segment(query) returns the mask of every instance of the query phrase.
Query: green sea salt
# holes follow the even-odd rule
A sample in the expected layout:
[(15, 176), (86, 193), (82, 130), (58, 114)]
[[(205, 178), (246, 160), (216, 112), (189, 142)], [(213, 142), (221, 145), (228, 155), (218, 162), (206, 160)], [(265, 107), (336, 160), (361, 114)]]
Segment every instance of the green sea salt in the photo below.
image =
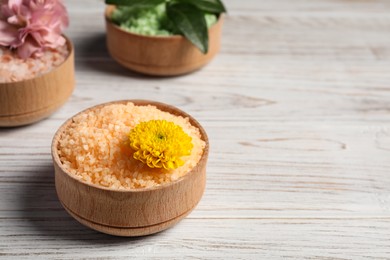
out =
[[(135, 8), (131, 7), (123, 6), (118, 7), (112, 14), (111, 18), (114, 23), (118, 25), (123, 29), (130, 32), (143, 35), (154, 36), (163, 36), (176, 35), (180, 34), (179, 32), (168, 18), (166, 12), (165, 8), (166, 4), (162, 4), (152, 8)], [(205, 14), (205, 18), (208, 28), (217, 22), (217, 16), (213, 14)]]

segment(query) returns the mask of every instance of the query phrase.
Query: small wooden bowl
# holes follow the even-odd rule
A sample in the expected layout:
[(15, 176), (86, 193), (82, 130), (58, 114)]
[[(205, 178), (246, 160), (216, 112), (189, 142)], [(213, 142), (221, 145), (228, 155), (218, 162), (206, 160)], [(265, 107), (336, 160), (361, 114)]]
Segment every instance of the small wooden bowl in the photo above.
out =
[(70, 40), (66, 38), (69, 51), (68, 56), (62, 64), (48, 72), (37, 77), (30, 79), (21, 81), (5, 83), (0, 83), (0, 127), (10, 127), (30, 124), (38, 121), (50, 115), (65, 103), (72, 93), (75, 85), (74, 74), (74, 53), (73, 46)]
[(179, 116), (188, 117), (191, 124), (200, 130), (202, 140), (206, 141), (206, 146), (200, 160), (196, 166), (184, 176), (176, 181), (156, 187), (123, 191), (106, 188), (96, 185), (82, 182), (64, 169), (60, 160), (58, 153), (59, 142), (65, 129), (72, 123), (72, 118), (65, 122), (55, 134), (52, 144), (52, 155), (55, 168), (55, 184), (59, 200), (70, 215), (86, 226), (104, 233), (120, 236), (140, 236), (152, 234), (166, 229), (174, 225), (190, 213), (201, 199), (205, 188), (206, 176), (206, 166), (209, 148), (208, 138), (204, 129), (194, 118), (182, 111), (172, 106), (157, 102), (141, 100), (126, 100), (102, 104), (85, 110), (78, 114), (85, 113), (110, 104), (132, 102), (136, 105), (154, 105), (159, 109)]
[(113, 59), (125, 67), (140, 73), (158, 76), (171, 76), (189, 73), (200, 68), (206, 64), (216, 55), (220, 48), (221, 35), (223, 20), (223, 15), (220, 16), (218, 22), (209, 29), (209, 50), (207, 54), (204, 54), (185, 38), (181, 36), (145, 36), (128, 32), (113, 24), (110, 19), (111, 14), (116, 6), (108, 6), (105, 13), (107, 36), (107, 44), (108, 50)]

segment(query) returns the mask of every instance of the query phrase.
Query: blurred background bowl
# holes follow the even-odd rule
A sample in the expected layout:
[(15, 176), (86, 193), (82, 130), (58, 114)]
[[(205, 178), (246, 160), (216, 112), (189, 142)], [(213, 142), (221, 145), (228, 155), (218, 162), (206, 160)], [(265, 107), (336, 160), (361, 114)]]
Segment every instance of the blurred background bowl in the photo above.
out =
[(157, 76), (174, 76), (188, 73), (198, 69), (207, 64), (218, 53), (221, 43), (221, 36), (223, 21), (223, 14), (219, 17), (218, 22), (209, 29), (209, 50), (207, 54), (204, 54), (190, 42), (182, 36), (177, 35), (173, 36), (145, 36), (128, 32), (111, 22), (110, 16), (116, 6), (107, 6), (105, 14), (106, 22), (107, 44), (108, 50), (113, 59), (125, 67), (129, 69), (140, 73)]
[(48, 72), (34, 78), (15, 82), (0, 83), (0, 127), (10, 127), (30, 124), (38, 121), (50, 115), (62, 106), (66, 102), (73, 92), (75, 83), (74, 74), (74, 51), (73, 46), (70, 40), (66, 38), (69, 51), (69, 55), (62, 64)]

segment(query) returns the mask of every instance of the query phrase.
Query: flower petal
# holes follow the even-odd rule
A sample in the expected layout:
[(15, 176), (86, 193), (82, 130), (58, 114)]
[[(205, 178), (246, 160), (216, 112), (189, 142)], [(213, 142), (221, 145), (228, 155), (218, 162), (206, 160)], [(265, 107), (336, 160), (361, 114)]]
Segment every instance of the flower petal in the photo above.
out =
[(8, 4), (10, 8), (14, 8), (12, 7), (16, 6), (18, 7), (22, 5), (23, 1), (24, 0), (8, 0)]
[(35, 53), (40, 51), (42, 47), (30, 36), (28, 36), (27, 38), (26, 36), (24, 43), (18, 47), (17, 52), (20, 58), (21, 57), (22, 59), (26, 59), (30, 57)]
[(5, 46), (10, 46), (14, 41), (16, 37), (17, 39), (18, 33), (18, 32), (17, 28), (14, 27), (5, 22), (0, 20), (0, 45)]
[(62, 35), (63, 30), (68, 26), (69, 20), (66, 9), (61, 0), (10, 0), (0, 1), (1, 12), (0, 15), (0, 45), (7, 46), (17, 49), (21, 57), (25, 58), (34, 54), (38, 51), (42, 51), (48, 48), (56, 48), (64, 45), (66, 41)]
[(1, 7), (0, 13), (0, 17), (3, 17), (3, 20), (5, 17), (5, 19), (9, 17), (10, 16), (14, 15), (13, 11), (7, 6), (9, 5), (3, 4)]

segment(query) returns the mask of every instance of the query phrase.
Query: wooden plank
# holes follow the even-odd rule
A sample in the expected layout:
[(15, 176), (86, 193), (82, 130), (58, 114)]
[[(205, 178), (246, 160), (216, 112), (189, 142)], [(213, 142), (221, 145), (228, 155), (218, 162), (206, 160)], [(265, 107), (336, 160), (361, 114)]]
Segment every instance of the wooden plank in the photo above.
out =
[(48, 258), (65, 259), (126, 259), (130, 258), (142, 259), (146, 258), (157, 259), (165, 258), (172, 259), (188, 258), (193, 259), (233, 259), (286, 258), (313, 259), (364, 259), (368, 258), (385, 259), (390, 253), (390, 239), (389, 220), (379, 219), (332, 220), (314, 219), (287, 220), (273, 219), (260, 220), (251, 219), (185, 219), (175, 227), (157, 235), (140, 238), (125, 238), (111, 237), (92, 231), (81, 226), (68, 217), (56, 218), (44, 217), (27, 221), (16, 219), (8, 220), (12, 225), (1, 226), (2, 230), (0, 246), (1, 254), (20, 259), (44, 256)]

